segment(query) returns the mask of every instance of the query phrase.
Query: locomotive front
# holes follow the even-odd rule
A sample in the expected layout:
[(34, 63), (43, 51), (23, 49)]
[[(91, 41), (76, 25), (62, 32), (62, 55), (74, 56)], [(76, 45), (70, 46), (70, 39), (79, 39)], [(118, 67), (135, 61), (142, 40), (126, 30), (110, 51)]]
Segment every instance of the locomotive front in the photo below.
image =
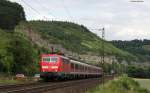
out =
[(48, 78), (46, 79), (51, 78), (55, 78), (55, 75), (58, 71), (59, 73), (59, 68), (60, 60), (59, 56), (55, 54), (45, 54), (41, 56), (40, 69), (41, 75), (40, 73), (41, 78), (45, 78), (43, 79)]

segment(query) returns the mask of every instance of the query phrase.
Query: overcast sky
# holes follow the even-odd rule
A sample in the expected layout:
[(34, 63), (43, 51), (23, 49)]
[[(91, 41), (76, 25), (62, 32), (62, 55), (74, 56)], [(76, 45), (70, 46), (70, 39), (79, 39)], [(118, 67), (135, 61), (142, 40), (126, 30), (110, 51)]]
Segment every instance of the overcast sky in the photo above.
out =
[[(12, 1), (17, 2), (21, 4), (24, 8), (26, 14), (26, 18), (29, 20), (36, 20), (40, 19), (47, 20), (65, 20), (73, 22), (84, 25), (90, 29), (96, 29), (100, 28), (105, 27), (106, 33), (106, 39), (109, 40), (122, 40), (143, 39), (150, 39), (150, 0), (144, 0), (144, 2), (130, 2), (130, 0), (9, 0)], [(92, 30), (92, 32), (96, 33), (101, 36), (101, 33), (96, 30)]]

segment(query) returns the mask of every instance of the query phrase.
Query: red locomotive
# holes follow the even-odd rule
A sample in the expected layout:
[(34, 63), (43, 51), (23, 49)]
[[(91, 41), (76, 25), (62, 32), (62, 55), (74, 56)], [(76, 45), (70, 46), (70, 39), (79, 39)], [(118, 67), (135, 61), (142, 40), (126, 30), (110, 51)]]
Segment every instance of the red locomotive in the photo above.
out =
[(64, 56), (56, 54), (43, 54), (42, 56), (41, 54), (40, 70), (41, 72), (40, 77), (44, 79), (44, 80), (63, 79), (70, 79), (87, 78), (98, 77), (102, 76), (102, 69), (99, 67), (94, 66), (84, 63), (74, 60), (68, 58)]

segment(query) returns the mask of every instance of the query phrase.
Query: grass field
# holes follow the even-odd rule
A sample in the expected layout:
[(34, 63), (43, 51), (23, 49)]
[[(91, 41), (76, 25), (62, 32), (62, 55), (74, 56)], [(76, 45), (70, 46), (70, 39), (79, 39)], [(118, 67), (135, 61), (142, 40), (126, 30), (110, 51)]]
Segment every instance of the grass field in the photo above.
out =
[(3, 80), (5, 79), (0, 79), (0, 84), (12, 84), (21, 83), (19, 81), (13, 80), (5, 80), (7, 79)]
[(150, 51), (150, 45), (145, 45), (142, 47), (146, 50)]
[(12, 84), (23, 83), (23, 81), (14, 79), (11, 77), (2, 77), (0, 74), (0, 85), (7, 84)]
[(134, 79), (139, 82), (140, 86), (149, 90), (150, 92), (150, 79)]

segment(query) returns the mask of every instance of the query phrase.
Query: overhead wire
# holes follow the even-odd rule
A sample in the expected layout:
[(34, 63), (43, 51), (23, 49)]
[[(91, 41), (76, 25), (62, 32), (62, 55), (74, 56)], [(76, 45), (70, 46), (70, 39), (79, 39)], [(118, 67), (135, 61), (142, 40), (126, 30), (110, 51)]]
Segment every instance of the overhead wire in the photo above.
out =
[(68, 8), (65, 4), (65, 2), (66, 1), (62, 0), (62, 3), (63, 7), (70, 19), (74, 20), (74, 19), (70, 12)]
[[(48, 18), (40, 13), (37, 9), (34, 8), (24, 0), (21, 0), (22, 2), (35, 12), (39, 15), (43, 16), (43, 18), (47, 20)], [(65, 5), (64, 0), (62, 0), (62, 5), (67, 14), (71, 21), (72, 20), (73, 22), (74, 19), (71, 14), (67, 6)], [(48, 11), (48, 8), (43, 5), (39, 4), (39, 1), (37, 0), (36, 3), (40, 5), (43, 9), (47, 9)], [(50, 12), (48, 13), (56, 19), (56, 16), (54, 15), (52, 15), (54, 14)]]
[(20, 0), (29, 7), (38, 14), (42, 14), (39, 12), (35, 9), (29, 4), (23, 0)]
[[(49, 8), (44, 5), (39, 2), (41, 1), (35, 0), (38, 2), (35, 2), (43, 8), (43, 9), (50, 10)], [(56, 19), (57, 18), (53, 13), (49, 11), (48, 13)]]
[(39, 11), (34, 8), (24, 0), (20, 0), (25, 4), (35, 12), (43, 17), (43, 18), (48, 19), (46, 16), (42, 15)]
[[(36, 9), (29, 4), (24, 0), (20, 0), (35, 12), (39, 15), (41, 15), (44, 19), (48, 20), (49, 18), (43, 15)], [(65, 4), (65, 1), (63, 0), (61, 0), (62, 4), (63, 7), (66, 12), (68, 17), (73, 21), (74, 21), (74, 18), (71, 14), (71, 13), (68, 8)], [(48, 8), (42, 4), (39, 4), (41, 3), (37, 0), (36, 1), (36, 3), (44, 9), (49, 10), (49, 8)], [(56, 19), (58, 18), (51, 12), (48, 13)], [(82, 19), (81, 18), (81, 20), (82, 20)], [(87, 20), (87, 19), (86, 18), (86, 20)]]

